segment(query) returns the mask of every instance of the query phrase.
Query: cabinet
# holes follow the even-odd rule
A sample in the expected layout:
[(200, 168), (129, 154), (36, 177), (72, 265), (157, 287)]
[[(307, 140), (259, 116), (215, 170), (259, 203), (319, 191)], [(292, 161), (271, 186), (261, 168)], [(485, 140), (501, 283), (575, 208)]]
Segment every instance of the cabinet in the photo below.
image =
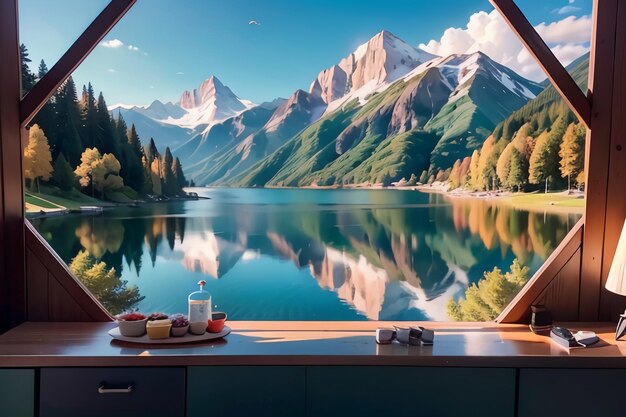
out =
[(185, 368), (42, 368), (40, 378), (40, 417), (80, 417), (84, 416), (95, 417), (185, 417)]
[(515, 369), (406, 367), (346, 366), (321, 366), (307, 368), (307, 417), (325, 417), (329, 416), (358, 417), (390, 415), (407, 416), (426, 416), (430, 417), (476, 415), (483, 417), (513, 417), (515, 413)]
[(35, 371), (32, 369), (0, 369), (0, 416), (23, 417), (33, 417), (35, 412)]
[(626, 370), (622, 369), (521, 369), (519, 380), (519, 417), (554, 416), (570, 415), (608, 417), (625, 415), (623, 394), (624, 382), (626, 378)]
[(305, 367), (297, 366), (214, 366), (212, 367), (188, 367), (187, 405), (188, 417), (227, 417), (243, 415), (248, 415), (258, 417), (305, 417)]

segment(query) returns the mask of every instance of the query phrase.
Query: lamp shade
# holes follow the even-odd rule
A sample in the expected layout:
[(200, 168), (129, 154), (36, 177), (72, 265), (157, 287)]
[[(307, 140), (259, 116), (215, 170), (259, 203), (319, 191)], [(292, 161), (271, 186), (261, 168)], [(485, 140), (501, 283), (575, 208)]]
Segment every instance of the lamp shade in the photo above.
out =
[(620, 236), (615, 254), (608, 276), (606, 284), (606, 289), (614, 293), (621, 295), (626, 296), (626, 221), (625, 223)]

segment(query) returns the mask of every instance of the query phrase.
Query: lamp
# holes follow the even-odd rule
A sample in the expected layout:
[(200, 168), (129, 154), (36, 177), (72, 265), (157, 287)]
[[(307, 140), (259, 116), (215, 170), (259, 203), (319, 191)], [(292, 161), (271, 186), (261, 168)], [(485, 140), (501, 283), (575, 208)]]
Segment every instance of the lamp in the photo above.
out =
[[(619, 295), (626, 296), (626, 221), (625, 223), (618, 242), (615, 254), (608, 276), (606, 284), (606, 289)], [(620, 317), (616, 330), (616, 340), (619, 340), (626, 332), (626, 310)]]

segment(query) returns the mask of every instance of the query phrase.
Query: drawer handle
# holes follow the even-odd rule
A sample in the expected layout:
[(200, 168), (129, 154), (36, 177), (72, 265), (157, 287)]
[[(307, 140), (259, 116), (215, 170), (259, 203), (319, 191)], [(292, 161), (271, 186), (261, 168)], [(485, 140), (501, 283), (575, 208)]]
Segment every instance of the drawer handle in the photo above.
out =
[(130, 384), (128, 387), (124, 388), (106, 388), (105, 383), (101, 383), (101, 384), (98, 389), (98, 393), (101, 394), (124, 394), (131, 393), (134, 387), (134, 384)]

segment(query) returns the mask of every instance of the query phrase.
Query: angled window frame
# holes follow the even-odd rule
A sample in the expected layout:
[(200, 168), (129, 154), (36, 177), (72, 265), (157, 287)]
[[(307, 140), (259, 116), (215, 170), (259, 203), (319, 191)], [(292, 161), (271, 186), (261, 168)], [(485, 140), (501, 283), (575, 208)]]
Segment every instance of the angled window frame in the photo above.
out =
[[(586, 193), (585, 214), (522, 290), (495, 321), (499, 323), (523, 322), (527, 320), (531, 305), (571, 260), (576, 250), (584, 248), (581, 265), (578, 266), (580, 284), (579, 319), (591, 320), (598, 317), (602, 278), (602, 256), (597, 256), (599, 250), (602, 255), (606, 223), (606, 209), (608, 169), (604, 166), (609, 153), (611, 110), (612, 84), (599, 81), (613, 76), (613, 66), (618, 0), (594, 0), (593, 11), (593, 23), (588, 94), (583, 93), (513, 0), (490, 0), (491, 4), (495, 7), (544, 71), (553, 85), (575, 114), (587, 126), (587, 148), (585, 157)], [(63, 82), (68, 77), (136, 2), (136, 0), (112, 0), (106, 7), (50, 70), (19, 103), (19, 131), (23, 129)], [(113, 318), (90, 293), (86, 297), (79, 297), (78, 303), (95, 303), (91, 307), (83, 304), (82, 308), (94, 312), (93, 321), (107, 321)], [(47, 243), (38, 238), (31, 225), (24, 228), (27, 242), (35, 242), (39, 250), (46, 250), (55, 254)], [(46, 257), (48, 262), (56, 262), (55, 268), (64, 280), (76, 280), (58, 256)], [(26, 278), (24, 274), (21, 285), (25, 294)], [(87, 291), (81, 284), (75, 290)], [(22, 211), (22, 224), (26, 220)]]

